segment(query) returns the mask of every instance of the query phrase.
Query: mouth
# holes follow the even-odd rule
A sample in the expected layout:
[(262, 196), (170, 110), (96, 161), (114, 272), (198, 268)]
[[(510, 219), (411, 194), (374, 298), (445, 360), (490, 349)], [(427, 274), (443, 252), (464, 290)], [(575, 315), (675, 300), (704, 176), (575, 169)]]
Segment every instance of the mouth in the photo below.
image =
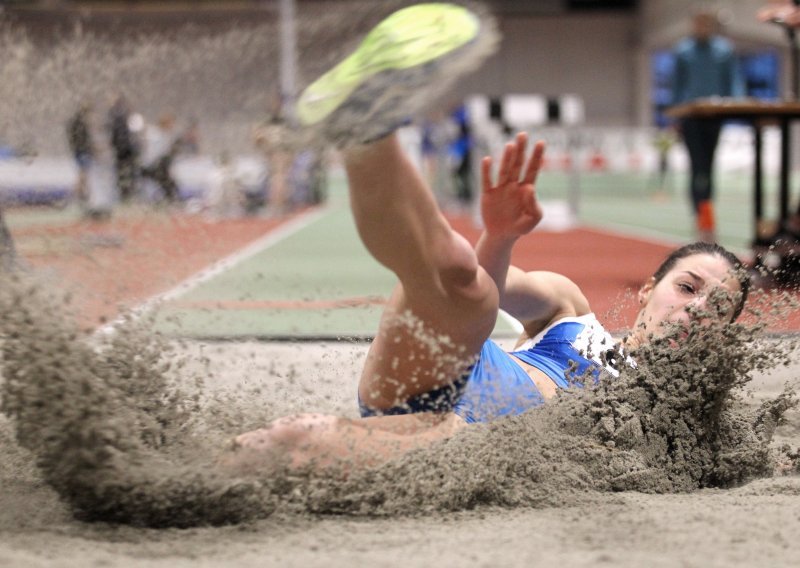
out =
[(663, 336), (669, 346), (676, 349), (680, 347), (680, 345), (686, 342), (690, 335), (690, 328), (685, 322), (680, 321), (676, 322), (670, 322), (666, 326)]
[(679, 349), (689, 336), (688, 332), (680, 332), (675, 334), (671, 337), (667, 339), (667, 343), (670, 348), (675, 350)]

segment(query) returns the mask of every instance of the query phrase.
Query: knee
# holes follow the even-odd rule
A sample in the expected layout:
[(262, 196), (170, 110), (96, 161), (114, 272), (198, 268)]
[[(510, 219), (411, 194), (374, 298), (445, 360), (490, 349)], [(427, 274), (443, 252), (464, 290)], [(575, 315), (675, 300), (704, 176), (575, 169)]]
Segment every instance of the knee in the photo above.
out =
[(436, 263), (440, 280), (445, 289), (449, 291), (455, 291), (467, 289), (476, 283), (478, 275), (479, 263), (475, 252), (472, 246), (462, 235), (456, 232), (452, 232), (444, 250), (439, 251), (439, 258)]

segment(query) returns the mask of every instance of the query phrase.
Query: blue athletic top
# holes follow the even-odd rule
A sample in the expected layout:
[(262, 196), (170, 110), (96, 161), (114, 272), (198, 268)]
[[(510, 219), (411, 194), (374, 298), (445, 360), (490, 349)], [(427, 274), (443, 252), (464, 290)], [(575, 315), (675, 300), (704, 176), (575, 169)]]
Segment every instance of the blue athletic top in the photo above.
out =
[(487, 422), (503, 416), (519, 414), (530, 408), (543, 404), (546, 401), (531, 378), (519, 364), (514, 361), (512, 357), (491, 340), (487, 340), (484, 344), (477, 360), (466, 380), (462, 391), (452, 406), (452, 410), (468, 423)]
[[(561, 319), (521, 345), (517, 350), (507, 353), (491, 340), (487, 340), (469, 373), (452, 384), (413, 397), (404, 404), (387, 410), (376, 411), (359, 402), (362, 416), (403, 414), (430, 411), (453, 411), (468, 423), (492, 421), (503, 416), (519, 414), (544, 403), (544, 398), (530, 377), (514, 358), (521, 360), (543, 371), (559, 387), (582, 386), (581, 380), (588, 376), (597, 381), (602, 369), (615, 377), (619, 375), (618, 367), (622, 358), (615, 348), (613, 339), (592, 313), (582, 316)], [(629, 358), (624, 362), (634, 364)]]
[(592, 313), (583, 316), (562, 318), (532, 338), (528, 339), (516, 350), (509, 354), (541, 370), (562, 389), (580, 383), (580, 379), (590, 372), (597, 379), (602, 368), (614, 377), (618, 376), (619, 355), (616, 349), (614, 339), (603, 327)]
[(705, 41), (700, 41), (694, 38), (684, 38), (677, 45), (674, 51), (675, 57), (675, 66), (672, 89), (672, 104), (677, 104), (701, 98), (717, 96), (726, 97), (740, 97), (745, 95), (744, 83), (738, 65), (733, 45), (728, 39), (718, 36), (714, 36)]

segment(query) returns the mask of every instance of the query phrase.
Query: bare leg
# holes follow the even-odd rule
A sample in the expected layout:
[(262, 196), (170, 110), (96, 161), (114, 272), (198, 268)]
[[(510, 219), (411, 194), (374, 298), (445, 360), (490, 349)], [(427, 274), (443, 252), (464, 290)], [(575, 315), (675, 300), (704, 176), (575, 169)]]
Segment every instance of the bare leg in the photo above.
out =
[[(394, 291), (369, 354), (358, 390), (363, 402), (378, 410), (404, 402), (408, 397), (448, 384), (458, 379), (493, 329), (498, 309), (498, 287), (479, 264), (472, 246), (449, 226), (437, 206), (431, 191), (403, 152), (394, 135), (372, 144), (347, 151), (345, 158), (354, 217), (363, 242), (376, 259), (395, 272), (401, 282)], [(351, 420), (314, 413), (278, 419), (268, 427), (238, 436), (232, 452), (224, 457), (223, 464), (239, 473), (257, 473), (267, 466), (285, 459), (290, 467), (359, 467), (376, 465), (451, 436), (466, 424), (453, 413), (439, 414), (427, 413)]]
[[(403, 152), (396, 136), (390, 136), (371, 145), (350, 150), (344, 156), (350, 187), (352, 209), (361, 238), (372, 255), (396, 274), (400, 281), (392, 296), (364, 369), (359, 387), (360, 398), (372, 408), (385, 409), (403, 402), (410, 396), (429, 391), (457, 380), (490, 334), (497, 318), (498, 294), (495, 284), (479, 265), (473, 247), (451, 228), (438, 208), (431, 191)], [(406, 314), (413, 315), (414, 324), (409, 324)]]
[[(410, 397), (454, 382), (461, 377), (494, 327), (498, 306), (498, 290), (467, 241), (453, 231), (437, 207), (433, 195), (392, 135), (364, 146), (352, 148), (344, 152), (353, 212), (361, 238), (373, 256), (397, 275), (400, 283), (393, 293), (365, 366), (359, 388), (360, 399), (374, 409), (385, 409), (406, 401)], [(421, 109), (425, 102), (490, 53), (495, 45), (492, 18), (481, 18), (459, 5), (425, 4), (396, 11), (372, 30), (353, 53), (310, 85), (296, 103), (299, 123), (313, 127), (335, 145), (372, 141)], [(328, 465), (341, 458), (354, 465), (372, 465), (449, 436), (466, 423), (453, 413), (426, 413), (352, 420), (320, 415), (304, 415), (277, 420), (268, 428), (238, 436), (234, 451), (223, 461), (232, 468), (246, 470), (270, 463), (275, 455), (289, 457), (291, 465)]]

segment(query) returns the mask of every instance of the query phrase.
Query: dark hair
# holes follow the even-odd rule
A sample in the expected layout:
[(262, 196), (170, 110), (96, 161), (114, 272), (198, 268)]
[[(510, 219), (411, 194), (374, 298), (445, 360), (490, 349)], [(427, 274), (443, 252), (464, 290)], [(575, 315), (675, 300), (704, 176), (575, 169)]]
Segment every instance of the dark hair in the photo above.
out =
[(741, 296), (733, 314), (731, 321), (735, 321), (741, 313), (747, 299), (751, 283), (750, 277), (742, 263), (737, 256), (716, 243), (694, 242), (683, 246), (672, 252), (662, 263), (653, 275), (656, 283), (660, 282), (668, 272), (672, 270), (678, 261), (684, 258), (698, 254), (707, 254), (721, 257), (730, 264), (740, 284)]

